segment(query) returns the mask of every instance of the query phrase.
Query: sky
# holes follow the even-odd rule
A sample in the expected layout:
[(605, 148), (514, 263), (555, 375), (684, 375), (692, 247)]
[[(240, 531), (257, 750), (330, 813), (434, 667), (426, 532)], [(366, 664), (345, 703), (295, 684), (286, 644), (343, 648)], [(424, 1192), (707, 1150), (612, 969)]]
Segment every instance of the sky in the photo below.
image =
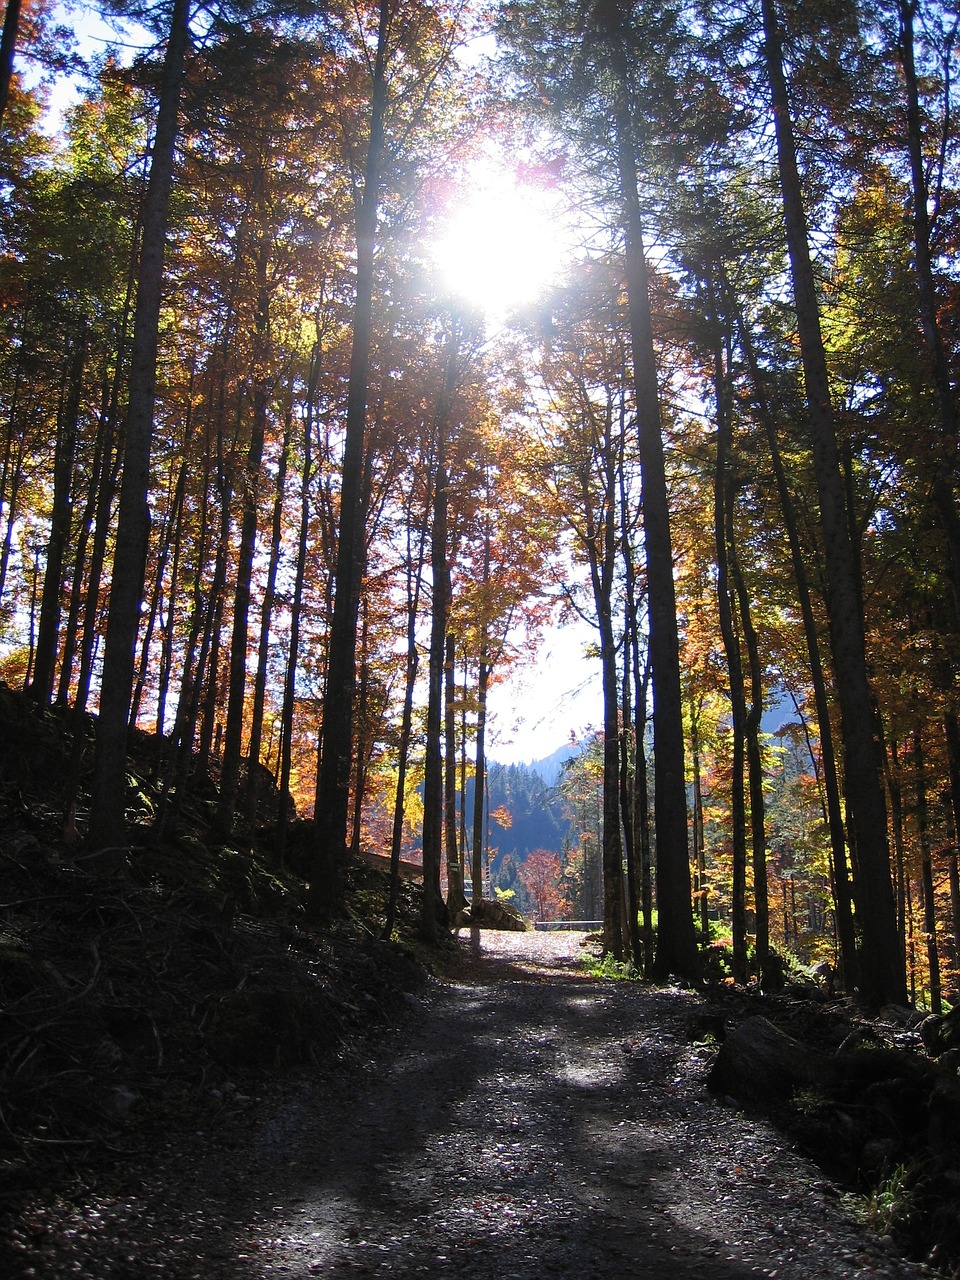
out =
[(582, 623), (554, 629), (548, 633), (536, 658), (510, 675), (505, 681), (492, 687), (489, 695), (487, 752), (490, 758), (504, 764), (527, 763), (547, 757), (569, 740), (572, 731), (579, 738), (602, 723), (601, 671), (598, 658), (584, 656), (585, 646), (595, 641), (595, 630)]

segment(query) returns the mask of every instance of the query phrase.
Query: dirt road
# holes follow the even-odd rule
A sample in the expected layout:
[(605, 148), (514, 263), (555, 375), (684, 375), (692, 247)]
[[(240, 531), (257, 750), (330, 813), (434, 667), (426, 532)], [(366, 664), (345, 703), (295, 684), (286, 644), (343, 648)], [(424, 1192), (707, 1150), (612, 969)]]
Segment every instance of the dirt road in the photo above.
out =
[(229, 1127), (171, 1145), (156, 1164), (118, 1184), (104, 1185), (56, 1222), (26, 1226), (16, 1276), (108, 1280), (266, 1280), (270, 1278), (451, 1276), (463, 1280), (740, 1280), (751, 1275), (803, 1280), (849, 1277), (911, 1278), (923, 1273), (876, 1245), (845, 1215), (836, 1191), (774, 1131), (706, 1094), (710, 1047), (691, 1038), (700, 999), (687, 991), (590, 980), (577, 965), (580, 935), (484, 933), (462, 939), (467, 959), (455, 980), (433, 981), (413, 1002), (407, 1025), (332, 1082), (305, 1078), (257, 1100)]
[(712, 1099), (703, 1088), (709, 1049), (688, 1039), (698, 999), (685, 991), (588, 980), (575, 965), (583, 939), (572, 935), (484, 933), (464, 942), (474, 957), (458, 982), (434, 986), (400, 1054), (360, 1096), (338, 1095), (331, 1114), (323, 1098), (294, 1097), (262, 1127), (263, 1165), (283, 1170), (250, 1227), (254, 1249), (241, 1274), (252, 1276), (454, 1276), (478, 1280), (532, 1280), (536, 1277), (668, 1277), (672, 1280), (729, 1280), (760, 1275), (802, 1280), (831, 1277), (914, 1276), (919, 1272), (872, 1245), (841, 1211), (835, 1190), (773, 1131)]

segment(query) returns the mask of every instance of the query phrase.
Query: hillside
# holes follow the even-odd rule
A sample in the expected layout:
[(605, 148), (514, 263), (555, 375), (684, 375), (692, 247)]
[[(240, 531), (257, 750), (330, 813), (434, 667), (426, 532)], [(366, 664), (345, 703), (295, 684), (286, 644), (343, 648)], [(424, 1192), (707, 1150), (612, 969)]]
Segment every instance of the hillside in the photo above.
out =
[[(201, 1127), (247, 1105), (266, 1075), (307, 1066), (322, 1071), (342, 1067), (373, 1025), (379, 1029), (403, 1016), (407, 994), (424, 980), (417, 940), (418, 888), (402, 882), (397, 941), (383, 942), (377, 937), (387, 890), (385, 876), (359, 864), (350, 869), (347, 919), (322, 935), (310, 930), (304, 916), (304, 883), (294, 870), (310, 837), (307, 823), (292, 829), (288, 865), (277, 866), (269, 829), (227, 846), (211, 833), (209, 800), (194, 798), (172, 835), (156, 840), (145, 823), (135, 835), (121, 882), (103, 881), (86, 868), (83, 847), (63, 842), (58, 783), (67, 774), (70, 737), (62, 713), (41, 711), (23, 696), (0, 686), (0, 876), (0, 997), (5, 1014), (0, 1035), (0, 1094), (4, 1099), (0, 1137), (0, 1203), (13, 1204), (30, 1185), (55, 1185), (79, 1166), (143, 1149), (174, 1126)], [(146, 818), (159, 800), (150, 780), (156, 743), (136, 735), (129, 770)]]
[[(548, 783), (535, 765), (491, 763), (487, 776), (488, 816), (485, 838), (487, 846), (494, 855), (508, 853), (521, 860), (534, 849), (543, 848), (558, 852), (562, 849), (569, 830), (569, 821), (564, 803), (555, 784)], [(467, 812), (472, 813), (474, 789), (473, 779), (468, 779), (466, 795)], [(505, 816), (500, 820), (495, 816), (499, 813)]]

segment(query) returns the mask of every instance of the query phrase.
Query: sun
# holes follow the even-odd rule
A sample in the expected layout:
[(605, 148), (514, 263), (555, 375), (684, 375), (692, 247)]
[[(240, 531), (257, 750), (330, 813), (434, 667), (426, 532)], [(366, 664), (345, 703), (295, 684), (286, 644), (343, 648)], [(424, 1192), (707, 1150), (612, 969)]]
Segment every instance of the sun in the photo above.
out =
[(461, 194), (431, 252), (446, 289), (465, 303), (491, 317), (503, 316), (515, 307), (532, 301), (560, 276), (571, 251), (556, 190), (520, 178), (508, 165), (497, 167), (489, 160), (471, 170), (461, 187)]

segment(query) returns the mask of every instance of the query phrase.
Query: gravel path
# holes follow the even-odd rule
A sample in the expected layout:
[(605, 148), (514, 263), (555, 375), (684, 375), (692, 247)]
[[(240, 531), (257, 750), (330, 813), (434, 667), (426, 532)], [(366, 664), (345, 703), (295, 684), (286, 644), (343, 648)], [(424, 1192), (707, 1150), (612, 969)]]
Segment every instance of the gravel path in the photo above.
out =
[(202, 1162), (172, 1151), (132, 1193), (105, 1192), (74, 1215), (73, 1266), (38, 1246), (24, 1253), (21, 1275), (222, 1280), (264, 1280), (268, 1277), (453, 1276), (467, 1280), (666, 1278), (670, 1280), (736, 1280), (752, 1275), (797, 1280), (843, 1277), (916, 1277), (924, 1272), (887, 1254), (844, 1215), (835, 1190), (772, 1129), (721, 1104), (704, 1091), (709, 1049), (689, 1039), (700, 1001), (689, 992), (591, 980), (575, 968), (582, 935), (485, 933), (463, 938), (465, 961), (456, 979), (430, 983), (403, 1032), (383, 1045), (375, 1063), (321, 1087), (307, 1079), (259, 1102), (231, 1134), (202, 1139)]

